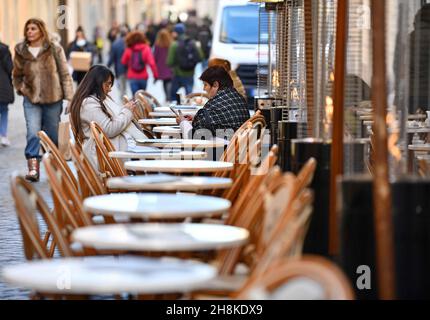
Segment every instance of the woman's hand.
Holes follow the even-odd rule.
[[[193,121],[193,117],[190,115],[184,115],[186,116],[181,115],[179,116],[177,116],[176,119],[177,124],[180,124],[181,122],[186,120],[187,121]]]
[[[124,109],[125,108],[131,111],[132,113],[133,111],[136,107],[136,105],[135,101],[131,100],[133,101],[129,101],[126,105],[125,103]]]

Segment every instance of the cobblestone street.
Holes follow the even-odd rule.
[[[14,105],[9,105],[9,135],[12,145],[7,148],[0,147],[0,175],[2,178],[0,184],[0,268],[9,265],[21,263],[25,261],[22,245],[21,233],[15,212],[14,203],[10,191],[9,178],[14,171],[25,175],[26,163],[24,156],[25,140],[25,123],[23,115],[22,98],[18,97]],[[26,292],[6,286],[0,278],[0,299],[25,299],[29,296]],[[49,188],[44,175],[40,183],[35,185],[45,198],[50,199],[49,194]]]

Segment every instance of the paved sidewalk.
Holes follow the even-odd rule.
[[[0,147],[0,175],[2,178],[0,181],[0,268],[9,265],[18,264],[25,261],[22,245],[22,241],[21,234],[15,211],[14,204],[10,191],[9,178],[14,171],[24,175],[26,171],[26,161],[24,157],[25,139],[26,132],[22,104],[22,98],[18,97],[14,105],[9,105],[9,138],[12,144],[11,147],[6,148]],[[0,299],[27,299],[29,295],[25,292],[11,288],[5,285],[0,277]],[[36,184],[37,188],[46,197],[49,193],[45,177],[40,183]]]

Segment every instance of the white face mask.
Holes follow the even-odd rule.
[[[86,45],[86,40],[84,39],[81,39],[77,40],[76,44],[81,47],[82,47]]]

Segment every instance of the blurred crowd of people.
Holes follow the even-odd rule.
[[[203,63],[203,68],[207,68],[211,47],[212,36],[211,27],[212,21],[208,18],[204,18],[198,23],[193,19],[185,23],[173,23],[164,21],[158,24],[146,25],[142,23],[137,24],[133,29],[127,24],[119,24],[114,22],[106,35],[106,40],[110,43],[107,66],[113,69],[121,95],[126,95],[128,85],[133,93],[141,89],[146,89],[149,76],[146,66],[150,68],[155,81],[162,81],[166,101],[173,100],[178,89],[184,87],[187,94],[192,91],[195,66],[199,63]],[[90,53],[91,57],[86,70],[73,70],[73,80],[79,85],[90,66],[96,64],[104,64],[103,51],[105,46],[100,28],[95,29],[92,41],[87,40],[83,27],[77,27],[75,39],[67,46],[66,53],[68,61],[73,60],[76,52],[83,52]],[[188,66],[178,58],[185,55],[189,62]]]

